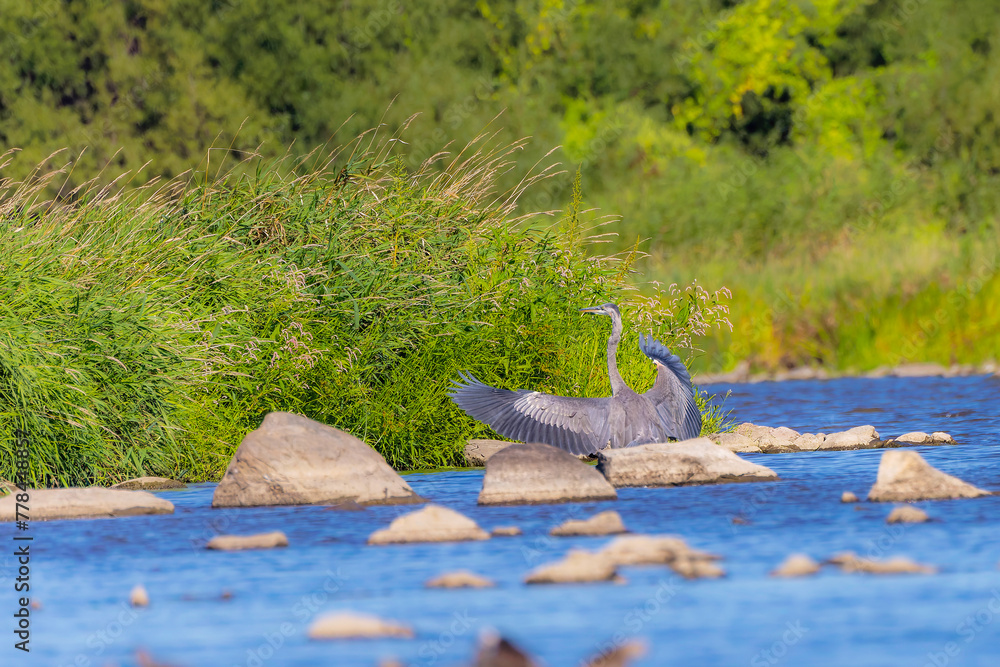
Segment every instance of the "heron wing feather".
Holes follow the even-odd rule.
[[[587,454],[595,452],[606,444],[608,429],[607,416],[610,397],[590,398],[565,397],[527,390],[512,391],[487,385],[471,375],[463,373],[449,394],[455,404],[472,417],[491,426],[496,432],[506,437],[526,442],[540,442],[556,446],[575,454]]]
[[[653,402],[664,426],[670,436],[682,440],[697,437],[700,433],[702,425],[702,418],[695,402],[692,384],[689,372],[679,357],[671,353],[668,348],[651,336],[640,335],[640,348],[646,356],[659,364],[657,377],[653,387],[643,395]]]

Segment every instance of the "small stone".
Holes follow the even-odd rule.
[[[481,588],[492,587],[495,585],[493,581],[465,570],[461,570],[444,574],[426,582],[425,586],[429,588]]]
[[[506,536],[517,536],[522,535],[522,530],[516,526],[503,526],[499,527],[495,527],[491,532],[492,535],[497,537]]]
[[[735,516],[731,518],[731,523],[735,525],[751,525],[751,521],[745,518],[739,516]]]
[[[134,607],[145,607],[149,605],[149,598],[146,589],[141,584],[135,586],[131,591],[129,596],[130,604]]]
[[[223,589],[220,595],[220,599],[225,600],[229,600],[233,598],[233,593],[227,589]]]
[[[983,490],[936,469],[926,462],[920,454],[914,451],[900,450],[888,450],[883,453],[878,470],[877,479],[868,494],[868,501],[883,502],[887,501],[894,502],[931,499],[970,498],[991,495],[988,491]]]
[[[308,629],[307,634],[310,639],[358,639],[387,637],[414,638],[414,631],[408,626],[394,621],[384,620],[373,615],[350,612],[337,612],[326,614],[316,619]]]
[[[206,545],[206,549],[229,551],[256,549],[265,549],[279,547],[287,547],[289,543],[287,538],[281,530],[272,532],[250,535],[222,535],[212,538]]]
[[[388,528],[376,531],[368,538],[368,544],[374,545],[398,543],[425,542],[442,542],[480,540],[489,539],[489,534],[482,530],[474,521],[451,509],[431,504],[421,509],[396,518]]]
[[[582,583],[613,580],[616,575],[616,568],[614,562],[602,555],[580,550],[571,550],[563,560],[541,566],[529,574],[524,581],[528,584],[555,583]]]
[[[920,523],[929,521],[927,513],[918,508],[908,505],[894,508],[887,518],[887,523]]]
[[[825,440],[825,436],[821,434],[804,433],[793,439],[790,444],[792,448],[801,451],[815,451],[821,448]]]
[[[952,445],[957,444],[953,437],[949,433],[939,431],[931,433],[930,438],[933,443],[938,444],[948,444]]]
[[[841,503],[855,503],[859,501],[859,499],[857,495],[850,491],[843,491],[841,498]]]
[[[807,555],[801,554],[793,554],[786,559],[778,568],[771,572],[771,576],[782,577],[796,577],[812,575],[820,571],[821,565]]]
[[[894,438],[895,441],[912,445],[916,445],[923,444],[929,440],[930,436],[924,432],[909,432]]]
[[[41,602],[35,599],[33,599],[30,604],[30,608],[34,610],[40,610],[44,607],[43,606]]]
[[[626,532],[626,529],[619,514],[615,511],[605,511],[585,520],[569,520],[551,530],[549,535],[558,536],[577,536],[588,535],[592,536],[618,534]]]
[[[179,481],[167,478],[146,476],[127,480],[113,485],[109,488],[115,489],[136,490],[144,490],[149,491],[156,490],[179,489],[186,488],[186,484]]]

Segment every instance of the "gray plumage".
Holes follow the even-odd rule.
[[[616,352],[622,333],[622,323],[618,307],[610,303],[583,309],[581,311],[610,316],[613,329],[607,345],[607,362],[613,396],[592,398],[565,397],[527,390],[510,391],[489,386],[469,374],[463,374],[449,395],[459,407],[472,417],[487,424],[503,436],[525,442],[541,442],[559,447],[574,454],[590,454],[608,446],[616,448],[653,442],[665,442],[668,438],[683,439],[697,436],[701,427],[701,418],[693,399],[690,376],[679,358],[650,336],[640,338],[640,348],[658,367],[657,379],[649,391],[640,395],[627,386],[617,369]]]

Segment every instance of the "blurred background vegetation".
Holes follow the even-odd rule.
[[[568,0],[319,2],[314,0],[40,0],[30,3],[0,0],[0,147],[22,151],[0,171],[9,182],[23,180],[45,159],[66,171],[45,186],[64,201],[74,201],[89,180],[139,185],[157,177],[210,181],[219,172],[236,174],[283,155],[293,176],[306,177],[316,161],[294,162],[318,146],[339,147],[373,126],[390,136],[414,117],[398,142],[387,146],[396,176],[413,172],[444,147],[462,147],[488,127],[500,145],[531,136],[512,156],[515,169],[495,174],[500,192],[515,185],[534,165],[559,160],[566,172],[543,180],[522,194],[512,215],[570,207],[574,172],[581,174],[582,198],[573,210],[617,215],[600,253],[613,254],[638,246],[647,256],[632,256],[639,280],[730,289],[732,327],[710,328],[691,361],[695,370],[727,370],[743,360],[768,371],[805,364],[860,371],[907,361],[973,364],[1000,356],[1000,235],[1000,5],[986,0],[746,0],[593,2]]]

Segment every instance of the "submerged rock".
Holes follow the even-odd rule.
[[[665,486],[730,482],[773,480],[779,477],[770,469],[747,461],[717,445],[707,438],[696,438],[676,443],[660,443],[598,451],[598,469],[614,487]]]
[[[478,503],[482,505],[548,503],[601,500],[612,500],[617,498],[616,490],[593,467],[582,462],[571,454],[550,445],[535,443],[510,445],[488,459]]]
[[[111,486],[112,489],[138,490],[158,490],[186,488],[186,484],[179,481],[167,478],[146,476],[127,480]]]
[[[426,582],[425,586],[429,588],[481,588],[492,587],[495,585],[493,581],[489,579],[465,570],[454,571],[456,572],[445,573]]]
[[[920,509],[909,505],[894,508],[887,518],[887,523],[920,523],[929,521],[927,513]]]
[[[206,544],[206,549],[230,551],[254,549],[264,549],[288,546],[289,542],[284,533],[280,531],[250,535],[220,535],[213,538]]]
[[[614,563],[603,555],[580,550],[571,550],[565,558],[559,561],[541,566],[529,574],[524,581],[528,584],[555,583],[583,583],[613,580],[616,576],[616,568]]]
[[[606,511],[584,520],[569,520],[551,530],[549,535],[558,536],[577,536],[588,535],[593,536],[625,533],[626,529],[619,514],[614,511]]]
[[[376,531],[368,538],[368,544],[375,545],[399,543],[468,541],[489,539],[490,535],[483,530],[471,519],[453,510],[437,505],[428,505],[422,509],[400,516],[393,520],[388,528]]]
[[[84,488],[28,489],[30,500],[27,504],[30,509],[29,518],[33,521],[63,519],[104,518],[156,514],[169,514],[174,512],[174,504],[145,491],[138,491],[88,487]],[[0,521],[16,521],[16,497],[20,492],[15,492],[0,499]]]
[[[807,555],[803,554],[793,554],[788,557],[778,568],[771,572],[771,576],[780,577],[799,577],[812,575],[820,571],[821,565]]]
[[[317,504],[334,504],[352,501],[363,504],[390,504],[423,502],[375,450],[351,434],[298,415],[282,412],[273,412],[266,415],[260,427],[246,435],[234,455],[224,476],[215,491],[212,505],[216,507]]]
[[[356,639],[390,637],[413,638],[415,632],[408,626],[395,621],[385,620],[373,615],[350,612],[339,612],[326,614],[316,619],[308,629],[307,634],[310,639]]]
[[[493,536],[499,537],[504,536],[518,536],[522,534],[522,530],[516,526],[502,526],[500,527],[496,527],[492,529],[491,534]]]
[[[852,552],[845,552],[831,558],[828,562],[837,565],[843,571],[849,573],[858,572],[862,573],[883,574],[909,573],[922,574],[932,574],[938,572],[935,567],[917,563],[905,557],[897,557],[884,561],[859,558]]]
[[[882,456],[878,470],[877,479],[868,494],[868,501],[886,502],[909,501],[931,499],[968,498],[990,495],[990,492],[983,490],[936,469],[926,462],[920,454],[914,451],[894,450],[887,450]]]
[[[673,571],[687,579],[712,578],[717,578],[724,577],[726,574],[724,570],[713,562],[708,560],[689,558],[678,558],[668,563],[668,565]]]

